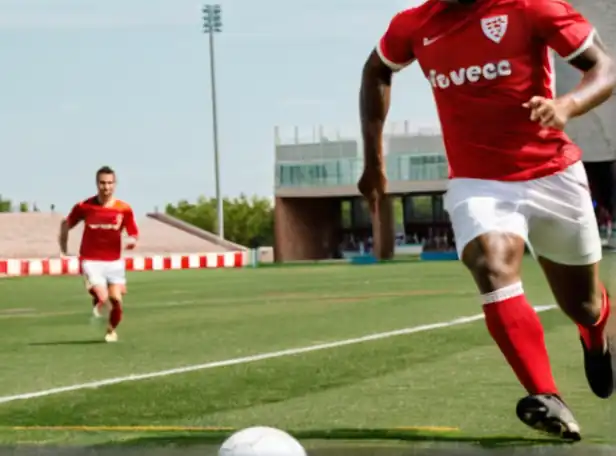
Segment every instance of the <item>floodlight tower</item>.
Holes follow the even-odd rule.
[[[209,4],[203,6],[202,10],[203,16],[203,32],[209,35],[210,78],[211,82],[212,116],[215,175],[215,187],[217,203],[218,235],[221,239],[224,239],[224,222],[223,201],[220,188],[220,171],[219,156],[218,133],[217,104],[215,69],[215,58],[214,37],[216,33],[222,32],[222,21],[221,6],[218,4]]]

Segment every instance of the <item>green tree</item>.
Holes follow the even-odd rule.
[[[224,198],[223,202],[225,238],[233,242],[243,245],[248,245],[256,238],[262,245],[272,245],[273,241],[274,221],[274,209],[269,199],[254,196],[250,198],[243,194],[236,198]],[[179,201],[176,205],[168,204],[165,209],[166,213],[205,230],[212,232],[217,232],[217,203],[215,198],[199,197],[195,203],[191,203],[185,200]]]
[[[12,208],[12,204],[11,200],[5,199],[0,195],[0,213],[2,213],[11,212]]]
[[[29,206],[27,202],[20,202],[19,207],[19,212],[24,213],[30,212],[29,211]]]
[[[404,211],[402,198],[398,197],[393,200],[394,218],[395,228],[397,232],[404,232]]]

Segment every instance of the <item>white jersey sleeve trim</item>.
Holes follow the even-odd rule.
[[[588,36],[580,46],[577,50],[568,55],[562,58],[566,61],[570,61],[576,58],[593,45],[594,39],[596,35],[596,29],[593,29]]]
[[[401,70],[410,65],[416,59],[412,59],[407,62],[402,64],[398,64],[392,61],[385,57],[383,52],[381,48],[381,43],[378,43],[376,47],[376,52],[384,64],[389,67],[392,71],[396,72]]]

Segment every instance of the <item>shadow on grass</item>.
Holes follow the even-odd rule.
[[[309,440],[318,441],[338,441],[342,443],[346,442],[351,446],[359,441],[416,442],[427,442],[447,444],[465,444],[488,448],[545,446],[554,445],[571,445],[572,442],[549,438],[530,438],[515,436],[472,436],[454,431],[439,432],[419,430],[363,429],[334,429],[332,430],[322,430],[288,431],[296,438],[303,441]],[[111,446],[141,446],[145,445],[162,446],[185,446],[221,443],[234,431],[192,431],[188,432],[157,433],[151,436],[140,435],[139,437],[112,443]]]
[[[105,341],[98,339],[95,340],[77,340],[61,341],[57,341],[35,342],[27,344],[33,346],[54,346],[77,345],[86,345],[101,344]]]
[[[349,259],[337,259],[333,260],[319,260],[291,261],[283,263],[261,263],[257,265],[257,269],[287,269],[295,267],[319,267],[334,266],[349,265],[351,264]],[[382,260],[375,263],[368,263],[365,265],[398,265],[401,263],[416,263],[422,261],[419,255],[400,255],[390,260]]]

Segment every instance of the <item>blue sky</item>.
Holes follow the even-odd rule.
[[[201,31],[201,1],[185,0],[0,0],[0,150],[2,155],[0,194],[16,201],[36,201],[43,210],[53,202],[62,211],[94,192],[94,170],[105,163],[117,168],[119,180],[118,195],[132,204],[138,213],[184,198],[191,200],[202,194],[214,196],[214,187],[208,43]],[[391,16],[411,3],[405,0],[222,0],[224,32],[216,37],[222,188],[223,195],[256,194],[270,197],[273,192],[274,125],[281,125],[282,137],[291,138],[294,124],[308,138],[315,124],[358,135],[357,93],[362,62],[385,29]],[[431,93],[417,66],[397,76],[391,118],[425,126],[438,125]]]

